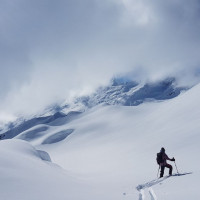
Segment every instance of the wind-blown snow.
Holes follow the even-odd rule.
[[[23,200],[28,199],[55,199],[62,200],[66,199],[75,200],[88,200],[92,199],[99,200],[119,200],[123,199],[130,200],[146,199],[171,200],[175,199],[177,200],[200,199],[199,186],[200,174],[198,154],[199,153],[200,137],[199,131],[200,129],[200,85],[197,85],[188,91],[173,99],[161,102],[144,103],[136,107],[112,106],[105,106],[99,105],[87,111],[77,119],[58,126],[49,126],[44,135],[36,140],[29,141],[38,149],[48,152],[51,157],[52,162],[60,165],[63,169],[59,168],[52,164],[39,158],[36,150],[25,142],[15,141],[1,141],[1,148],[2,152],[1,157],[3,170],[1,172],[3,186],[0,191],[3,195],[4,199],[15,199],[14,195]],[[156,178],[158,167],[156,163],[156,154],[163,145],[169,157],[175,157],[177,166],[180,172],[194,172],[186,176],[172,177],[143,191],[142,198],[136,188],[139,184],[144,184]],[[57,134],[65,130],[75,130],[65,138],[54,143],[42,144],[46,139],[51,137],[55,139]],[[177,171],[172,161],[173,168],[173,172]],[[165,175],[169,174],[166,168]],[[11,194],[8,194],[11,188],[12,190]]]

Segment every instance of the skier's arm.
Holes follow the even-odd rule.
[[[174,156],[171,160],[166,154],[166,159],[171,161],[175,161],[175,160]]]

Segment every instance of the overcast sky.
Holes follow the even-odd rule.
[[[185,82],[189,83],[195,78],[200,66],[200,0],[169,0],[165,1],[157,0],[0,0],[0,120],[10,119],[13,114],[24,113],[34,113],[51,103],[80,94],[84,94],[90,92],[99,85],[106,84],[114,75],[130,73],[137,74],[138,80],[153,80],[175,75],[184,78]]]

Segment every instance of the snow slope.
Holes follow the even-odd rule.
[[[160,184],[153,186],[157,199],[179,199],[183,200],[194,199],[199,199],[200,197],[198,186],[200,182],[200,171],[199,166],[200,162],[197,158],[200,142],[200,136],[199,132],[200,128],[200,85],[198,85],[187,92],[173,99],[164,102],[148,103],[136,107],[104,106],[96,107],[77,120],[63,126],[62,129],[74,129],[75,131],[64,140],[58,143],[37,146],[40,148],[49,152],[53,160],[64,168],[70,171],[86,178],[90,178],[91,182],[99,189],[100,196],[98,196],[94,199],[138,199],[138,192],[135,188],[140,184],[144,183],[156,178],[158,167],[155,160],[156,154],[163,145],[166,149],[167,153],[170,157],[175,157],[178,168],[180,172],[193,172],[193,174],[182,177],[173,177]],[[146,199],[150,199],[150,196],[147,190]],[[174,167],[174,173],[176,170],[174,164],[172,163]],[[87,199],[92,199],[89,195]]]
[[[173,99],[161,102],[157,102],[145,103],[135,107],[113,106],[107,106],[99,105],[87,111],[77,119],[58,126],[45,125],[42,130],[42,134],[34,138],[29,137],[29,143],[37,148],[50,154],[52,162],[58,164],[61,168],[47,161],[41,160],[41,153],[38,157],[38,151],[26,142],[18,140],[9,140],[1,141],[1,160],[3,161],[1,167],[1,186],[0,191],[4,198],[3,199],[35,199],[39,200],[50,199],[65,200],[63,199],[76,200],[92,199],[99,200],[119,200],[124,199],[129,200],[133,199],[138,200],[150,199],[171,200],[177,200],[200,199],[199,189],[200,177],[199,161],[198,157],[200,141],[200,136],[199,132],[200,128],[200,85],[197,85],[188,91]],[[178,168],[180,172],[193,172],[192,174],[164,179],[149,187],[144,188],[141,194],[135,187],[156,179],[158,167],[156,163],[156,154],[163,145],[166,149],[166,153],[171,157],[175,157]],[[27,137],[27,130],[16,137]],[[33,130],[37,128],[44,125],[38,125],[31,128]],[[61,137],[62,133],[66,133],[65,137]]]
[[[57,112],[51,115],[45,116],[36,116],[28,120],[23,121],[18,124],[19,122],[15,122],[17,123],[17,125],[13,127],[9,130],[3,133],[5,135],[4,139],[10,139],[25,131],[30,130],[31,130],[31,133],[29,133],[29,137],[31,137],[31,134],[34,138],[37,133],[38,133],[48,130],[49,126],[59,126],[65,124],[74,119],[78,117],[81,113],[81,112],[76,111],[72,111],[65,114],[61,112]],[[38,127],[36,131],[35,128],[35,127]]]
[[[0,158],[1,162],[0,169],[0,180],[1,184],[0,191],[0,199],[5,200],[47,200],[45,199],[52,200],[80,199],[87,200],[86,191],[92,197],[93,194],[91,195],[87,185],[84,180],[63,169],[57,165],[50,162],[48,154],[45,152],[36,150],[35,148],[25,141],[12,139],[13,140],[9,140],[1,141],[0,148]]]

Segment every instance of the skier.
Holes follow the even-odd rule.
[[[157,154],[157,162],[161,168],[160,174],[160,178],[163,177],[164,173],[164,171],[165,167],[169,168],[169,173],[170,177],[172,175],[172,171],[173,169],[172,165],[171,165],[166,162],[167,160],[174,161],[175,161],[175,160],[174,156],[172,159],[169,158],[165,152],[165,149],[162,147],[160,151],[161,152]]]

